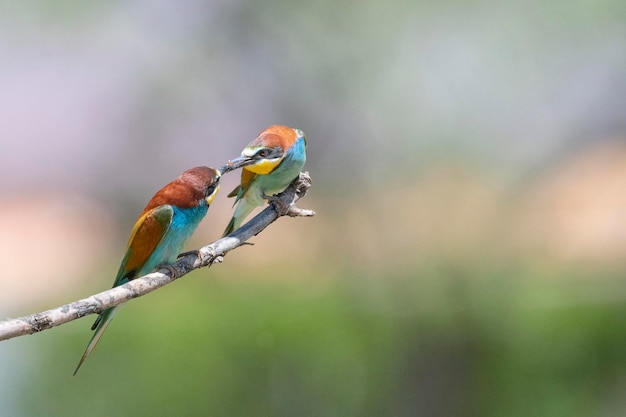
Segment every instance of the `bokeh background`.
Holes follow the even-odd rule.
[[[0,1],[0,314],[15,317],[61,305],[110,287],[134,219],[155,191],[192,165],[220,165],[234,156],[260,131],[273,123],[302,128],[309,138],[308,167],[315,184],[301,206],[317,210],[313,219],[281,219],[247,245],[228,255],[224,264],[200,271],[126,306],[76,377],[70,376],[90,336],[91,316],[39,334],[0,342],[0,415],[5,416],[482,416],[614,416],[626,414],[626,3],[621,0],[535,1],[528,2],[399,0],[351,2],[145,1]],[[192,249],[217,238],[230,217],[232,201],[226,198],[238,175],[223,179],[222,191],[188,248]]]

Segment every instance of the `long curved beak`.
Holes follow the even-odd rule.
[[[220,167],[220,172],[223,174],[237,169],[254,163],[257,161],[253,158],[248,156],[239,155],[241,156],[229,161],[226,165]]]

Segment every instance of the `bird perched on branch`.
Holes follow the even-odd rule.
[[[174,262],[185,244],[206,214],[210,205],[219,189],[220,170],[208,167],[196,167],[183,172],[179,177],[159,190],[148,203],[133,227],[128,243],[126,253],[119,268],[113,287],[122,285],[138,277],[145,275]],[[91,328],[95,331],[73,375],[75,375],[84,361],[94,348],[109,324],[122,305],[118,305],[102,311]],[[234,165],[225,169],[230,170],[237,166]]]
[[[229,162],[230,169],[243,166],[240,185],[235,188],[227,197],[236,197],[235,203],[236,207],[234,214],[223,233],[225,237],[240,226],[244,219],[257,207],[263,205],[268,198],[283,191],[299,174],[303,168],[306,161],[306,153],[307,141],[303,131],[285,126],[274,125],[261,132],[242,152],[240,156]]]

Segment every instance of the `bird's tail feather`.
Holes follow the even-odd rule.
[[[225,230],[222,236],[225,236],[231,233],[242,225],[243,222],[253,210],[257,207],[255,203],[244,197],[237,204],[232,217]]]
[[[226,236],[233,232],[236,228],[236,220],[235,216],[233,216],[226,227],[226,228],[222,236]]]
[[[119,311],[124,304],[120,304],[120,305],[110,308],[100,313],[94,324],[91,329],[96,331],[95,332],[92,337],[76,368],[73,375],[77,375],[76,374],[83,363],[88,356],[93,350],[96,346],[101,337],[113,318],[115,314]]]

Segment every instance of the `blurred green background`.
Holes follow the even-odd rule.
[[[149,1],[105,2],[0,2],[0,261],[2,265],[0,314],[13,317],[51,308],[110,287],[134,219],[155,191],[192,165],[220,165],[237,154],[260,131],[273,123],[302,128],[309,138],[307,167],[315,183],[301,206],[318,211],[313,219],[282,219],[214,267],[196,272],[125,307],[76,377],[70,376],[89,339],[93,316],[38,334],[0,342],[0,415],[5,416],[525,416],[614,416],[626,414],[626,78],[626,2],[614,0],[561,2],[433,1],[339,2]],[[238,175],[229,175],[189,249],[216,240],[232,213],[226,194],[236,185]]]

